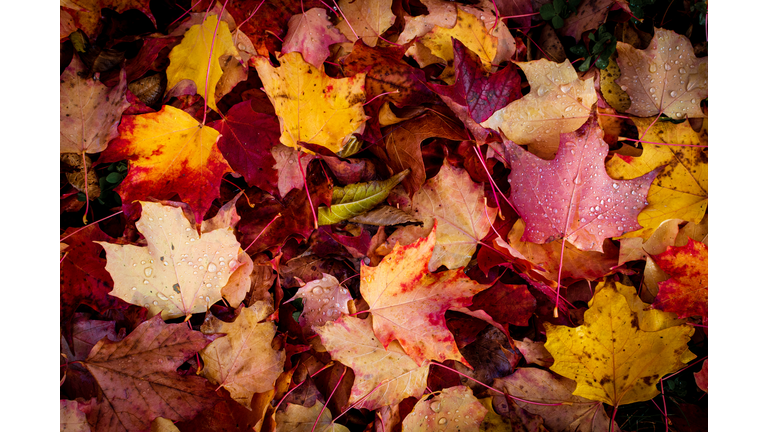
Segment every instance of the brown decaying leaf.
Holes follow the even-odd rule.
[[[209,313],[201,328],[202,333],[211,335],[222,333],[226,335],[214,341],[200,353],[205,365],[202,374],[215,383],[229,390],[230,396],[246,408],[250,408],[254,393],[266,392],[272,389],[278,376],[282,371],[285,354],[284,350],[275,350],[272,346],[272,340],[276,333],[276,325],[271,322],[261,322],[273,312],[271,305],[264,302],[257,302],[247,308],[243,308],[233,323],[221,321]]]
[[[97,381],[104,396],[88,417],[90,424],[97,430],[130,431],[147,429],[153,419],[159,416],[174,420],[190,420],[201,411],[213,405],[217,400],[212,388],[203,377],[179,375],[176,370],[182,363],[209,344],[214,338],[189,329],[187,323],[167,324],[157,315],[143,323],[120,342],[114,342],[104,339],[95,345],[84,364]]]

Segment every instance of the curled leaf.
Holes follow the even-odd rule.
[[[318,208],[318,225],[328,225],[340,222],[364,213],[371,209],[386,199],[392,189],[410,173],[410,169],[406,169],[386,180],[382,181],[373,181],[365,183],[357,183],[340,188],[334,188],[331,207],[322,207]]]

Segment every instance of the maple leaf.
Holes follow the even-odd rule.
[[[244,101],[230,108],[222,119],[212,123],[211,127],[220,132],[221,136],[217,143],[218,148],[233,170],[241,174],[249,185],[258,187],[263,190],[273,194],[277,191],[274,185],[278,183],[278,174],[274,167],[276,162],[270,151],[279,144],[280,129],[278,119],[274,116],[254,111],[251,101]]]
[[[466,266],[475,252],[477,245],[488,233],[499,209],[489,207],[485,205],[483,186],[472,181],[469,175],[464,169],[450,165],[446,158],[437,176],[430,179],[413,197],[412,206],[415,215],[429,225],[437,221],[436,238],[436,245],[429,261],[428,269],[431,273],[444,264],[449,270]]]
[[[171,89],[184,79],[190,79],[195,83],[197,94],[207,99],[207,106],[218,112],[214,96],[217,83],[224,73],[218,60],[223,56],[240,57],[234,46],[232,36],[226,23],[220,23],[216,14],[207,17],[202,25],[193,25],[187,30],[181,43],[172,49],[169,55],[170,63],[166,71],[168,82],[166,88]]]
[[[485,70],[490,72],[497,51],[498,43],[498,38],[489,34],[483,22],[473,15],[458,8],[456,18],[456,24],[449,29],[438,25],[428,33],[420,38],[420,42],[429,49],[432,54],[448,63],[454,59],[453,38],[461,41],[468,49],[477,54]],[[453,76],[453,67],[447,66],[442,76]],[[426,65],[423,61],[419,63],[422,67]]]
[[[96,225],[92,225],[75,232],[76,228],[70,228],[63,234],[67,246],[64,250],[66,256],[62,259],[60,273],[60,318],[62,322],[70,318],[80,304],[84,304],[100,312],[105,312],[110,309],[122,309],[129,306],[120,299],[108,295],[113,284],[111,276],[105,267],[107,261],[100,257],[100,248],[95,242],[113,240]]]
[[[603,162],[608,152],[608,145],[602,140],[603,132],[592,117],[585,125],[575,132],[562,135],[560,145],[554,160],[548,161],[536,157],[513,142],[504,142],[511,171],[509,181],[511,185],[510,198],[517,211],[525,222],[525,232],[520,240],[542,244],[562,237],[581,250],[602,252],[604,239],[618,236],[638,228],[637,216],[643,208],[650,184],[660,169],[656,169],[633,180],[614,180],[606,173]]]
[[[468,387],[462,385],[443,389],[439,392],[423,395],[403,421],[403,431],[424,432],[440,430],[480,431],[480,426],[488,411],[477,399]]]
[[[485,312],[497,322],[504,325],[511,324],[517,326],[526,326],[535,309],[536,304],[536,300],[530,293],[525,285],[511,285],[500,282],[496,282],[492,287],[479,293],[474,296],[472,305],[468,308],[470,311],[481,310]]]
[[[299,323],[302,327],[322,326],[325,322],[335,320],[343,314],[349,314],[348,303],[352,298],[348,290],[340,285],[339,281],[333,276],[322,272],[322,278],[310,281],[298,290],[294,296],[286,301],[292,301],[298,298],[303,299],[304,308],[299,318]]]
[[[82,75],[87,71],[78,56],[73,56],[72,61],[62,74],[60,80],[60,153],[98,153],[106,149],[109,142],[118,135],[117,129],[122,114],[130,105],[126,100],[125,95],[127,87],[125,72],[120,72],[120,82],[110,89],[98,81]]]
[[[213,405],[218,400],[211,387],[204,378],[193,376],[182,376],[175,370],[184,362],[215,339],[193,330],[186,323],[165,324],[158,315],[141,324],[119,343],[104,339],[95,345],[89,356],[83,363],[96,380],[104,394],[104,399],[99,405],[99,409],[91,412],[89,421],[95,430],[127,431],[146,430],[156,417],[164,417],[175,421],[190,420],[201,411]]]
[[[507,394],[516,397],[515,403],[530,413],[540,415],[544,421],[544,426],[554,431],[583,431],[604,432],[610,430],[610,421],[601,402],[594,401],[572,394],[578,385],[573,380],[556,375],[544,370],[532,368],[517,368],[513,374],[495,380],[493,386]],[[508,404],[509,399],[499,396],[494,396],[495,402],[503,404]],[[618,426],[614,423],[613,430],[618,431]],[[519,399],[535,402],[527,403]],[[545,404],[561,404],[555,406]]]
[[[588,310],[584,313],[584,324],[575,328],[544,323],[547,336],[546,348],[556,360],[549,370],[578,382],[573,394],[592,400],[604,402],[616,407],[620,405],[649,400],[659,394],[656,385],[662,376],[677,371],[696,356],[687,349],[687,344],[694,331],[690,326],[680,325],[657,331],[644,331],[640,327],[637,313],[632,311],[626,298],[611,285],[606,285],[595,294]]]
[[[231,169],[215,144],[219,134],[215,129],[202,125],[187,113],[165,104],[159,112],[132,116],[124,116],[119,128],[119,135],[101,155],[99,161],[106,163],[128,159],[131,163],[127,176],[116,190],[122,199],[125,212],[133,201],[154,197],[158,199],[170,199],[176,193],[192,208],[197,222],[201,222],[212,201],[217,197],[222,176]]]
[[[273,350],[272,343],[277,327],[273,322],[263,322],[273,311],[271,306],[265,302],[257,302],[247,308],[243,308],[233,323],[229,323],[219,320],[209,312],[201,328],[201,332],[209,335],[223,333],[227,336],[214,340],[200,353],[204,363],[202,374],[214,383],[226,388],[233,399],[245,407],[250,409],[253,394],[268,391],[272,389],[278,376],[282,371],[285,358],[285,350]]]
[[[333,422],[333,416],[320,400],[317,400],[312,407],[306,407],[301,405],[289,403],[286,406],[285,410],[277,411],[275,416],[276,428],[276,432],[349,432],[349,429],[342,425],[337,424]]]
[[[550,159],[557,151],[561,134],[576,131],[588,120],[592,105],[598,100],[592,78],[581,80],[570,62],[566,60],[560,64],[544,59],[527,62],[515,62],[524,72],[532,89],[528,94],[497,111],[489,118],[480,124],[481,126],[503,132],[508,139],[520,145],[529,145],[529,151],[543,158]]]
[[[231,228],[222,228],[200,235],[192,227],[179,208],[148,202],[141,202],[142,214],[136,225],[137,229],[147,240],[147,247],[98,242],[107,252],[107,269],[115,281],[114,290],[109,293],[130,303],[146,307],[150,314],[162,313],[163,319],[185,316],[206,311],[209,305],[221,300],[221,288],[225,286],[232,272],[241,265],[236,258],[240,248]]]
[[[349,77],[359,73],[366,73],[365,88],[366,95],[370,98],[387,93],[382,99],[386,101],[391,101],[399,107],[410,105],[416,105],[433,100],[434,96],[426,84],[427,80],[424,71],[413,67],[403,60],[403,49],[379,47],[369,47],[359,40],[354,45],[352,52],[341,60],[345,75]]]
[[[511,102],[522,97],[520,89],[521,82],[520,77],[511,64],[494,74],[489,74],[481,67],[479,57],[465,46],[457,39],[453,39],[454,63],[456,74],[456,81],[452,86],[429,85],[464,123],[479,140],[489,134],[478,124],[488,119],[491,115]]]
[[[399,341],[405,352],[419,364],[425,364],[426,360],[444,361],[450,359],[466,362],[459,352],[452,334],[446,326],[445,313],[448,309],[470,306],[473,295],[490,286],[477,283],[459,270],[450,270],[435,274],[428,270],[429,262],[435,248],[437,227],[426,237],[404,248],[398,244],[375,268],[361,264],[361,278],[360,293],[369,305],[369,311],[373,316],[373,327],[377,337],[386,347],[395,340]]]
[[[383,406],[396,404],[408,397],[420,397],[425,389],[429,367],[428,363],[420,366],[406,354],[396,341],[385,348],[374,333],[371,316],[364,320],[345,315],[335,321],[327,323],[321,327],[313,327],[332,358],[352,368],[355,374],[355,379],[350,396],[356,407],[373,410]]]
[[[616,81],[632,100],[627,113],[643,117],[655,116],[662,112],[672,118],[695,117],[705,117],[700,106],[701,101],[707,98],[708,64],[707,58],[695,58],[691,43],[687,38],[669,30],[655,27],[655,34],[646,50],[639,50],[624,42],[617,42],[618,64],[621,70],[621,76]]]
[[[625,234],[626,237],[641,237],[647,239],[663,221],[670,219],[681,219],[699,223],[705,215],[708,204],[708,149],[696,147],[702,145],[697,134],[692,130],[688,121],[678,124],[666,122],[657,122],[653,125],[653,119],[632,119],[639,130],[645,131],[643,146],[643,153],[638,157],[615,155],[606,162],[606,170],[610,176],[622,179],[631,179],[647,173],[655,169],[660,170],[648,193],[648,205],[638,217],[638,221],[642,229]]]
[[[392,11],[392,0],[339,0],[338,5],[345,19],[338,23],[337,27],[347,39],[353,42],[360,38],[366,45],[372,47],[376,46],[379,36],[395,23],[396,18]]]
[[[281,51],[284,55],[290,52],[300,52],[306,62],[318,69],[322,69],[323,63],[330,54],[328,47],[333,44],[347,42],[347,38],[338,31],[330,22],[324,9],[320,8],[312,8],[303,13],[292,16],[288,22],[288,29]]]
[[[679,318],[686,318],[690,316],[699,316],[708,319],[708,249],[706,245],[690,238],[686,246],[680,247],[671,246],[663,253],[653,257],[657,265],[672,278],[659,283],[659,291],[651,307],[660,310],[676,313]]]
[[[412,194],[419,190],[426,181],[426,173],[421,148],[422,141],[434,137],[446,138],[452,140],[464,140],[467,136],[457,124],[434,112],[430,111],[422,115],[408,121],[391,126],[384,131],[385,138],[383,142],[371,148],[375,155],[380,159],[394,172],[399,172],[407,169],[411,169],[411,174],[403,180],[403,186]]]
[[[274,168],[278,173],[278,191],[281,197],[285,197],[292,189],[303,189],[308,165],[315,157],[314,155],[308,155],[297,149],[290,148],[279,143],[271,148],[271,153],[275,161]]]
[[[281,66],[273,68],[266,57],[253,57],[250,61],[257,71],[279,118],[282,133],[279,141],[287,146],[297,148],[299,141],[316,144],[327,148],[334,152],[341,150],[347,139],[353,132],[362,132],[367,118],[363,111],[365,74],[358,74],[353,77],[338,79],[328,77],[325,73],[304,61],[300,53],[293,52],[284,55],[280,58]]]

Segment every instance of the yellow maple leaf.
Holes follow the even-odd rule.
[[[291,52],[280,57],[281,66],[276,68],[271,66],[269,59],[259,56],[251,58],[251,63],[256,69],[261,79],[267,94],[274,107],[280,122],[281,132],[280,143],[296,149],[299,141],[316,144],[327,148],[334,152],[341,150],[348,137],[353,133],[362,131],[367,119],[363,107],[365,100],[365,74],[361,73],[349,78],[334,79],[304,61],[300,52]]]
[[[708,160],[706,148],[672,145],[656,145],[649,142],[690,145],[700,145],[699,136],[691,127],[688,121],[678,124],[667,122],[657,122],[650,127],[654,119],[632,118],[640,133],[647,130],[643,139],[643,152],[640,157],[614,156],[605,163],[608,175],[617,179],[632,179],[649,172],[658,167],[663,166],[662,170],[656,177],[650,187],[647,200],[648,204],[638,216],[638,222],[643,228],[623,235],[621,238],[638,237],[648,239],[663,221],[670,219],[679,219],[699,223],[705,215],[708,204]]]
[[[215,93],[216,85],[223,74],[219,61],[220,57],[225,56],[239,57],[239,53],[233,44],[233,40],[227,24],[223,22],[217,26],[218,19],[217,15],[210,15],[202,25],[194,25],[187,30],[181,43],[172,49],[169,55],[170,63],[166,72],[168,81],[167,88],[171,89],[184,79],[192,80],[196,85],[198,94],[203,97],[207,97],[207,106],[218,112],[215,101]],[[210,50],[213,43],[213,51]]]
[[[645,331],[640,323],[641,316],[630,307],[625,294],[636,297],[635,293],[621,293],[612,285],[607,284],[596,292],[590,307],[585,313],[583,326],[572,328],[544,323],[547,336],[545,347],[556,360],[549,370],[578,382],[574,395],[607,403],[615,407],[620,405],[649,400],[659,394],[656,385],[663,375],[675,372],[696,357],[686,346],[694,331],[691,326],[679,325],[656,331]]]
[[[339,0],[338,5],[346,19],[338,22],[337,27],[346,38],[353,42],[358,38],[362,39],[365,44],[372,47],[376,46],[379,36],[395,23],[396,18],[392,11],[392,0]]]
[[[481,125],[504,133],[508,139],[519,145],[529,145],[528,151],[544,159],[552,159],[559,146],[560,134],[575,131],[587,121],[593,104],[598,100],[592,78],[581,80],[568,59],[560,64],[544,59],[528,62],[515,62],[523,70],[529,81],[531,89],[530,93],[497,111]]]
[[[206,334],[223,333],[227,336],[216,339],[200,353],[204,361],[203,375],[211,381],[226,388],[233,399],[250,410],[253,395],[271,390],[282,370],[285,359],[285,351],[272,349],[272,342],[278,327],[271,321],[263,322],[273,311],[269,303],[258,301],[248,308],[244,308],[233,323],[224,322],[209,314],[200,330]]]
[[[180,208],[142,201],[142,215],[135,225],[148,241],[146,247],[98,242],[106,251],[107,261],[106,268],[114,281],[114,289],[109,293],[132,304],[146,307],[150,315],[161,313],[164,320],[206,311],[209,305],[221,300],[221,288],[225,286],[232,272],[241,265],[236,258],[241,246],[235,238],[232,228],[221,228],[199,235],[184,216]]]
[[[430,50],[432,54],[448,62],[453,61],[453,47],[452,38],[459,40],[469,49],[478,55],[486,71],[491,71],[493,61],[496,55],[498,43],[498,38],[490,35],[483,22],[473,15],[458,9],[456,17],[456,24],[451,28],[436,26],[419,41]],[[453,75],[450,71],[447,75]]]

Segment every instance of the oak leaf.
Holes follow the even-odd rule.
[[[217,339],[210,344],[200,353],[204,363],[202,374],[214,383],[226,388],[233,399],[250,410],[253,393],[263,393],[272,389],[278,376],[282,372],[285,359],[285,350],[274,350],[272,344],[277,328],[273,322],[263,322],[273,311],[271,306],[265,302],[257,302],[247,308],[243,308],[233,323],[229,323],[219,320],[209,312],[200,329],[202,333],[210,335],[222,333],[226,336]]]
[[[218,196],[222,176],[231,169],[216,145],[219,134],[216,130],[202,125],[186,112],[165,104],[159,112],[124,117],[118,130],[120,134],[100,156],[99,162],[114,162],[127,159],[131,162],[127,176],[116,190],[124,202],[124,211],[134,201],[148,198],[169,199],[178,193],[182,201],[190,205],[195,215],[196,222],[200,223],[213,200]]]
[[[118,126],[123,112],[130,106],[125,97],[127,86],[125,73],[121,71],[119,84],[110,88],[89,76],[81,76],[87,72],[85,67],[77,56],[73,56],[72,61],[60,76],[60,153],[98,153],[106,149],[109,142],[118,135]]]
[[[203,377],[181,375],[175,370],[184,362],[215,339],[190,329],[187,323],[165,324],[158,315],[141,324],[119,343],[104,339],[94,346],[89,356],[83,363],[94,377],[103,392],[104,400],[99,403],[99,409],[91,411],[89,421],[95,430],[127,431],[146,430],[156,417],[164,417],[175,421],[192,419],[201,411],[213,405],[218,400],[212,388]]]
[[[398,245],[375,267],[361,266],[361,278],[360,293],[369,305],[369,311],[373,316],[373,327],[378,339],[387,347],[397,339],[407,354],[419,364],[425,364],[428,360],[443,361],[451,359],[467,362],[459,352],[453,336],[446,326],[445,312],[450,308],[459,308],[471,305],[473,296],[490,286],[477,283],[468,277],[460,270],[450,270],[439,273],[431,273],[428,268],[437,239],[436,226],[428,237],[404,247]]]
[[[353,42],[360,38],[365,44],[371,47],[376,46],[379,36],[394,24],[396,18],[392,11],[392,0],[339,0],[338,6],[345,18],[336,26],[347,39]]]
[[[437,221],[436,244],[427,268],[431,273],[444,264],[449,270],[466,266],[471,259],[479,242],[487,235],[499,209],[488,207],[485,203],[483,186],[472,181],[468,173],[463,168],[451,166],[446,157],[437,176],[432,178],[413,196],[412,207],[414,214],[428,225]]]
[[[286,54],[290,52],[300,52],[306,62],[318,69],[322,69],[323,63],[330,54],[328,47],[333,44],[347,42],[347,38],[338,31],[330,22],[325,10],[321,8],[312,8],[303,13],[292,16],[288,22],[288,30],[282,46],[282,53]]]
[[[529,151],[542,158],[551,159],[557,152],[561,134],[576,131],[588,120],[590,111],[597,98],[592,78],[581,80],[568,59],[560,64],[544,59],[527,62],[515,62],[524,72],[532,89],[528,94],[497,111],[488,119],[480,124],[481,126],[503,132],[507,138],[519,145],[529,145]]]
[[[408,397],[420,397],[426,387],[429,364],[420,366],[406,354],[397,342],[391,343],[386,349],[374,334],[371,316],[364,320],[345,315],[335,321],[327,323],[321,327],[313,327],[332,358],[352,368],[355,374],[355,379],[349,399],[358,408],[374,410],[384,406],[396,404]]]
[[[648,188],[660,169],[654,170],[632,180],[615,180],[607,174],[603,163],[608,151],[608,145],[602,140],[603,132],[592,117],[585,125],[575,132],[561,135],[561,144],[553,161],[547,161],[536,157],[513,142],[504,141],[511,172],[509,178],[511,186],[510,198],[517,211],[525,222],[525,232],[520,240],[540,244],[563,238],[581,250],[602,252],[604,239],[618,236],[638,228],[637,216],[644,206]]]
[[[691,127],[688,121],[678,124],[667,122],[654,122],[654,119],[640,119],[633,119],[639,131],[644,131],[643,153],[638,157],[615,155],[606,162],[606,170],[610,176],[622,179],[632,179],[657,169],[659,173],[654,180],[648,192],[648,206],[638,215],[638,222],[643,228],[636,231],[626,233],[625,237],[640,237],[647,239],[663,221],[670,219],[682,219],[696,223],[700,222],[705,215],[708,204],[708,152],[706,148],[696,147],[702,145],[699,137]]]
[[[256,69],[279,119],[282,133],[279,141],[289,147],[297,148],[300,141],[319,145],[328,148],[334,153],[340,151],[353,132],[362,132],[367,118],[363,111],[365,74],[358,74],[353,77],[339,79],[331,78],[321,71],[304,61],[300,53],[293,52],[283,55],[280,59],[281,66],[276,68],[271,65],[268,58],[259,56],[251,58],[250,62]]]
[[[438,430],[457,430],[469,432],[480,431],[480,426],[488,411],[473,394],[472,390],[462,385],[447,388],[440,391],[422,396],[413,409],[405,418],[402,426],[403,432],[426,432]]]
[[[602,403],[590,400],[573,394],[576,384],[573,380],[556,375],[544,370],[533,368],[519,368],[511,375],[495,380],[493,386],[507,394],[519,398],[513,402],[530,413],[540,415],[544,421],[544,426],[553,431],[573,431],[608,432],[610,428],[610,421],[603,407]],[[509,398],[494,396],[494,404],[511,404]],[[619,426],[614,423],[613,430],[617,431]],[[562,404],[553,407],[544,404]],[[519,399],[531,401],[536,403],[527,403]]]
[[[327,409],[321,401],[318,399],[312,407],[307,407],[289,402],[284,410],[277,411],[275,415],[276,428],[276,432],[349,432],[348,428],[342,425],[334,423],[331,411]]]
[[[691,326],[680,325],[657,331],[643,331],[639,325],[638,314],[631,310],[626,298],[610,284],[596,292],[588,310],[584,313],[584,324],[575,328],[544,323],[548,341],[545,345],[556,361],[549,370],[576,381],[578,385],[572,394],[592,400],[604,402],[616,407],[620,405],[650,400],[660,393],[655,386],[664,375],[677,371],[696,357],[688,349],[687,344],[694,331]]]
[[[223,73],[219,60],[222,56],[233,57],[240,57],[234,45],[232,36],[226,23],[219,23],[217,15],[209,15],[202,25],[197,24],[190,27],[185,34],[181,43],[172,49],[169,55],[170,63],[166,72],[168,81],[167,88],[171,89],[184,79],[192,80],[196,84],[197,94],[207,99],[207,106],[218,112],[214,96],[217,84]]]
[[[676,313],[679,318],[686,318],[692,316],[700,316],[704,319],[708,319],[708,247],[704,244],[689,238],[688,244],[682,247],[669,246],[664,253],[652,257],[657,265],[672,278],[659,283],[659,291],[651,307],[655,309]]]
[[[221,299],[221,288],[225,286],[230,276],[241,264],[237,259],[240,248],[231,228],[221,228],[201,235],[196,232],[179,208],[148,202],[141,202],[142,214],[136,225],[137,229],[147,240],[147,247],[98,242],[107,252],[107,269],[115,282],[113,291],[109,293],[130,303],[146,307],[151,315],[161,313],[164,319],[185,316],[206,311],[208,307]]]
[[[621,70],[621,77],[615,81],[631,98],[631,105],[625,112],[642,117],[656,116],[661,112],[674,119],[701,117],[706,117],[700,106],[702,100],[708,97],[708,58],[696,58],[691,43],[687,38],[672,31],[655,27],[655,34],[646,50],[639,50],[624,42],[617,42],[618,64]]]

